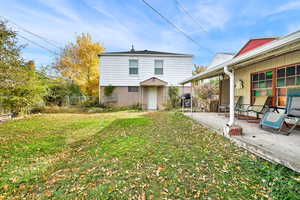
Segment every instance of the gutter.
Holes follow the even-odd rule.
[[[234,71],[230,72],[227,65],[225,67],[224,65],[224,70],[225,74],[227,74],[229,76],[230,80],[230,106],[229,104],[230,112],[230,117],[229,121],[226,125],[226,126],[231,127],[234,123],[234,91],[235,93],[234,89],[235,87],[234,75]]]
[[[284,46],[291,44],[291,43],[300,41],[300,31],[297,31],[292,33],[274,40],[268,43],[250,51],[244,54],[238,56],[230,60],[220,64],[210,70],[201,73],[186,79],[181,82],[181,84],[184,83],[190,82],[195,79],[202,79],[214,73],[223,68],[227,65],[228,66],[232,66],[236,64],[240,63],[261,55],[272,51],[283,47]]]

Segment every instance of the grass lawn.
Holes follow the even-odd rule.
[[[180,114],[167,112],[144,113],[140,112],[117,112],[97,114],[44,114],[0,124],[0,199],[146,199],[300,199],[300,175],[284,167],[267,162],[230,143],[229,140],[205,128]]]

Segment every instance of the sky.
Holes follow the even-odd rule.
[[[250,38],[280,36],[300,30],[300,0],[250,0],[246,1],[236,0],[176,0],[162,0],[145,0],[150,4],[197,43],[191,41],[167,23],[140,0],[0,0],[0,16],[10,20],[9,26],[20,34],[19,43],[27,45],[23,52],[24,59],[34,60],[38,66],[52,64],[56,55],[25,40],[21,36],[25,37],[57,53],[69,42],[74,42],[77,35],[83,32],[91,34],[94,41],[103,43],[107,51],[128,51],[133,43],[136,50],[151,50],[193,54],[195,64],[208,65],[216,52],[222,52],[237,53]],[[55,47],[19,28],[15,24],[43,37],[55,44]],[[188,15],[183,11],[182,7],[187,11]]]

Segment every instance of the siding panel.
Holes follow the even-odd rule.
[[[168,85],[172,85],[179,86],[179,82],[191,76],[193,67],[192,61],[192,57],[163,57],[137,56],[102,56],[100,60],[100,85],[103,86],[111,85],[116,86],[138,86],[140,82],[152,77],[156,77],[165,81],[168,82]],[[138,59],[139,63],[139,75],[129,75],[129,59]],[[164,66],[164,75],[154,75],[154,60],[163,60]]]

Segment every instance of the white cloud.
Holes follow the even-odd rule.
[[[81,22],[81,19],[78,13],[73,9],[72,10],[72,6],[71,2],[73,1],[69,2],[68,0],[38,0],[39,3],[44,5],[52,9],[56,12],[61,14],[66,17],[70,19],[74,22]],[[73,2],[74,4],[74,1]]]
[[[295,10],[300,9],[300,0],[295,0],[293,1],[288,2],[284,4],[283,4],[280,6],[276,8],[271,11],[266,12],[265,14],[266,16],[269,15],[277,14],[283,12],[291,10]]]
[[[206,29],[212,29],[214,28],[223,29],[225,25],[226,25],[230,18],[230,14],[229,13],[222,5],[208,4],[201,4],[201,3],[196,6],[195,17],[200,20],[204,23],[204,27],[206,27]]]
[[[0,9],[1,12],[17,23],[31,31],[51,40],[57,41],[63,47],[69,40],[74,41],[76,33],[89,32],[95,41],[103,42],[108,51],[123,50],[128,50],[133,43],[137,49],[151,49],[165,51],[186,52],[191,51],[190,45],[193,45],[183,36],[169,27],[158,23],[144,15],[143,11],[138,9],[133,6],[129,6],[125,9],[133,15],[122,12],[122,7],[116,8],[104,7],[105,4],[92,4],[87,0],[88,5],[95,10],[93,15],[101,14],[105,16],[87,20],[84,16],[80,15],[78,11],[70,5],[68,1],[47,1],[37,0],[44,6],[51,8],[52,11],[48,11],[42,10],[37,7],[31,7],[21,2],[17,1],[10,5],[11,9]],[[26,41],[22,41],[28,44],[28,48],[34,49],[35,51],[24,50],[24,57],[27,59],[34,59],[39,64],[45,64],[53,62],[54,58],[50,53]],[[17,30],[23,35],[34,41],[41,43],[51,49],[56,49],[41,40],[14,27]],[[12,14],[8,12],[12,9],[19,11]],[[52,15],[53,11],[57,13]]]
[[[199,34],[203,33],[208,32],[214,29],[218,29],[220,30],[224,29],[226,25],[229,21],[231,17],[231,14],[224,2],[216,1],[198,1],[197,3],[189,4],[186,3],[183,5],[183,1],[179,7],[183,6],[188,12],[193,18],[192,20],[189,16],[187,16],[181,8],[181,14],[177,16],[176,20],[180,25],[180,26],[185,28],[191,34]],[[197,22],[193,21],[196,20]]]

